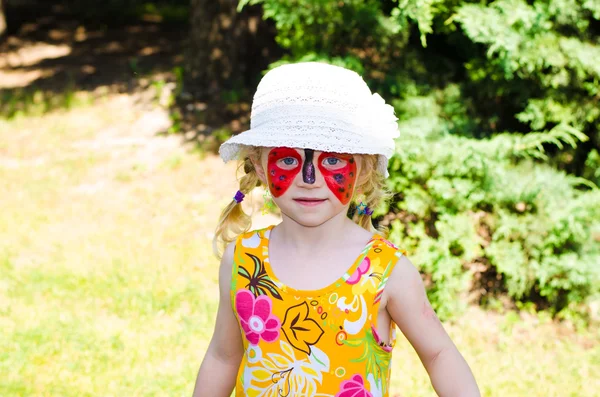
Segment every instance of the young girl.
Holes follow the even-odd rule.
[[[230,139],[221,146],[220,153],[225,161],[240,157],[245,172],[239,190],[222,214],[215,236],[215,248],[225,245],[219,273],[220,299],[214,334],[196,380],[194,397],[228,397],[235,387],[235,396],[303,397],[307,396],[368,397],[389,396],[390,363],[397,325],[415,349],[430,376],[434,388],[440,396],[479,396],[479,391],[469,367],[450,339],[428,302],[420,275],[402,251],[384,238],[372,225],[370,215],[385,197],[388,158],[393,155],[398,129],[393,110],[380,96],[372,93],[359,75],[346,69],[319,63],[300,63],[277,67],[266,74],[259,85],[252,106],[251,129]],[[283,217],[280,224],[249,232],[250,218],[241,209],[242,198],[260,184],[267,186]],[[353,221],[347,216],[355,212]]]

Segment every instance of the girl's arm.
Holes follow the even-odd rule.
[[[427,298],[421,277],[418,271],[408,259],[403,256],[399,260],[389,279],[385,290],[387,294],[387,309],[393,320],[399,327],[415,350],[428,373],[436,393],[441,397],[479,397],[480,393],[473,375],[468,365],[446,332],[431,306]]]
[[[193,397],[229,397],[234,388],[237,374],[243,353],[243,347],[240,330],[232,309],[230,294],[230,287],[233,259],[233,252],[234,244],[230,243],[226,249],[222,258],[219,273],[219,285],[220,297],[214,333],[198,373],[194,390]]]

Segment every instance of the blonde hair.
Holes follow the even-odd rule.
[[[362,202],[371,208],[375,209],[389,199],[391,195],[386,185],[384,176],[377,169],[378,156],[374,155],[359,154],[360,170],[354,196],[352,202],[354,203],[358,196],[364,196]],[[220,258],[225,247],[240,235],[248,231],[251,226],[251,216],[245,213],[242,208],[242,204],[233,199],[222,211],[215,232],[213,240],[213,253]],[[243,146],[239,154],[240,162],[238,168],[238,173],[243,168],[244,174],[239,180],[239,190],[247,196],[256,187],[262,185],[254,166],[254,162],[260,162],[261,152],[262,147],[248,146]],[[356,212],[351,220],[370,232],[387,235],[387,228],[380,226],[375,229],[370,215],[363,214],[361,215]]]
[[[378,167],[378,159],[377,155],[360,154],[362,155],[357,155],[360,159],[360,164],[359,179],[356,188],[356,192],[353,198],[354,203],[360,195],[364,195],[364,199],[363,203],[372,209],[376,209],[390,199],[392,195],[388,188],[383,175],[377,171]],[[360,215],[357,211],[353,217],[353,221],[368,231],[381,234],[386,237],[388,233],[386,226],[380,225],[376,228],[373,226],[371,215],[364,214]]]

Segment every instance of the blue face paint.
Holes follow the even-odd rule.
[[[304,163],[302,169],[303,181],[308,184],[315,184],[315,170],[313,162],[314,150],[310,149],[304,149],[305,155]]]

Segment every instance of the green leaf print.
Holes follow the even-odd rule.
[[[252,274],[247,269],[242,266],[239,266],[238,274],[245,278],[249,281],[245,288],[252,292],[256,298],[261,295],[270,295],[274,298],[281,300],[283,300],[274,282],[270,278],[266,272],[263,262],[259,258],[252,254],[246,253],[252,260],[254,267]]]
[[[374,374],[375,379],[380,379],[383,377],[387,376],[390,357],[388,353],[380,349],[371,333],[367,333],[365,337],[361,338],[357,338],[349,340],[345,340],[344,344],[357,348],[362,348],[363,350],[361,355],[359,358],[351,360],[353,362],[361,362],[366,361],[366,369],[367,373]]]

